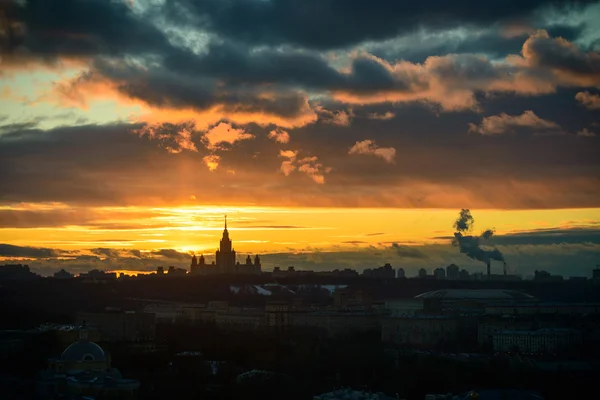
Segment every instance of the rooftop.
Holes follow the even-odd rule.
[[[491,289],[442,289],[440,290],[430,291],[414,296],[418,299],[432,299],[455,300],[469,299],[478,300],[512,300],[529,301],[536,300],[536,298],[528,294],[513,290]]]
[[[546,329],[533,330],[535,331],[527,330],[505,330],[496,333],[499,334],[522,335],[536,336],[545,335],[560,335],[575,334],[579,332],[573,329],[563,328],[544,328]]]

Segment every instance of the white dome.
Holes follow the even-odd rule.
[[[95,343],[91,342],[75,342],[66,348],[62,354],[61,359],[65,361],[71,361],[75,362],[86,361],[105,361],[106,359],[105,353],[101,347]]]

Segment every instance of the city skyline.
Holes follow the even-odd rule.
[[[476,220],[473,234],[496,230],[488,244],[504,254],[509,268],[526,276],[541,268],[554,274],[586,276],[600,261],[600,42],[600,2],[533,2],[527,4],[498,2],[453,6],[438,1],[405,5],[382,1],[368,6],[336,0],[304,1],[232,1],[217,7],[214,2],[136,0],[88,1],[1,1],[0,6],[0,263],[23,263],[46,275],[62,267],[79,273],[91,269],[151,270],[157,265],[189,266],[190,253],[213,253],[220,229],[219,218],[228,213],[240,252],[261,255],[264,268],[293,265],[298,269],[371,268],[388,263],[412,271],[456,264],[471,271],[485,271],[485,265],[453,247],[455,215],[463,208],[471,210]]]

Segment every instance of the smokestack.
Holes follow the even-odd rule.
[[[504,262],[503,267],[503,271],[504,275],[507,275],[507,267],[506,262]]]
[[[491,274],[491,262],[489,259],[487,262],[487,275],[490,276]]]

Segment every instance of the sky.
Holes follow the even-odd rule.
[[[204,254],[211,260],[220,238],[226,213],[234,246],[239,255],[261,254],[265,270],[293,265],[298,269],[370,268],[389,263],[410,275],[454,263],[472,272],[483,272],[486,265],[457,241],[455,222],[461,209],[469,209],[475,222],[462,235],[489,254],[497,250],[492,269],[501,272],[503,259],[511,272],[528,276],[538,269],[569,276],[589,276],[600,260],[600,26],[600,1],[459,1],[229,0],[0,0],[0,263],[25,263],[44,276],[62,268],[77,273],[92,269],[149,271],[163,265],[189,266],[191,253]]]

